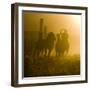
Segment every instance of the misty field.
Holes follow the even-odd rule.
[[[52,56],[50,57],[41,57],[32,59],[31,57],[27,56],[24,58],[24,77],[29,77],[44,76],[56,76],[60,75],[58,76],[63,75],[80,75],[80,58],[79,54],[78,56],[73,55],[75,56],[68,56],[63,58],[59,57]]]

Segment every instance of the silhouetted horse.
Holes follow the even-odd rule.
[[[49,32],[46,38],[44,39],[40,38],[42,39],[40,39],[36,42],[36,46],[34,51],[34,55],[38,57],[39,56],[50,56],[51,52],[54,47],[54,42],[56,38],[55,37],[54,33],[53,32]]]
[[[66,31],[62,32],[64,33],[57,34],[57,39],[55,48],[56,52],[56,56],[64,55],[68,53],[69,48],[68,35]]]
[[[60,34],[57,34],[57,39],[55,47],[56,52],[56,56],[60,56],[61,50],[61,46],[62,48],[61,43],[62,45],[61,41]]]
[[[50,56],[51,52],[52,51],[54,47],[54,43],[56,39],[54,33],[52,32],[50,32],[47,37],[46,40],[45,44],[44,45],[45,56]]]

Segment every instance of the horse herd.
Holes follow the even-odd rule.
[[[49,32],[46,37],[46,38],[43,39],[41,35],[43,34],[40,34],[38,39],[32,46],[30,50],[31,53],[29,54],[34,57],[38,57],[42,56],[42,57],[46,56],[50,57],[52,51],[55,47],[56,56],[64,55],[68,53],[69,49],[69,46],[68,35],[67,31],[63,30],[65,31],[58,33],[56,36],[53,32]]]

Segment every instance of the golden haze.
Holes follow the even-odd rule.
[[[81,15],[64,14],[58,14],[52,13],[54,14],[49,13],[45,13],[31,12],[25,12],[23,13],[24,21],[24,30],[26,31],[30,31],[31,29],[31,31],[35,30],[39,31],[40,27],[40,18],[43,18],[44,20],[44,25],[48,26],[47,27],[48,32],[54,32],[56,34],[60,32],[60,30],[64,28],[65,29],[66,29],[69,35],[69,41],[70,45],[69,54],[70,55],[80,54],[80,35],[81,19]]]

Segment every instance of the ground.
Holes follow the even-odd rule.
[[[44,76],[53,76],[68,75],[79,75],[80,73],[80,57],[78,56],[69,56],[61,58],[62,57],[54,57],[56,56],[48,57],[40,57],[35,59],[35,58],[33,59],[28,56],[26,58],[25,56],[24,63],[24,77],[29,77]]]

